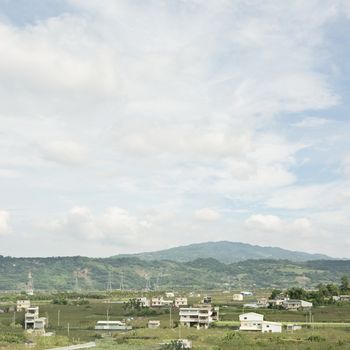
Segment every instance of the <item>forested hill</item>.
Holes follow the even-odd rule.
[[[122,274],[123,276],[125,289],[143,289],[148,278],[152,288],[166,289],[175,288],[194,289],[229,288],[228,280],[233,288],[268,287],[287,287],[296,286],[311,287],[321,283],[338,282],[343,275],[350,275],[350,260],[323,260],[303,262],[293,262],[286,260],[249,260],[242,262],[226,264],[212,258],[200,259],[185,263],[166,260],[162,261],[146,261],[136,258],[109,258],[101,259],[82,257],[28,258],[16,258],[0,256],[0,290],[24,290],[28,272],[32,272],[35,289],[48,290],[72,290],[76,288],[83,290],[105,290],[110,274],[113,288],[119,288]],[[77,275],[78,285],[76,285],[76,276]]]
[[[292,251],[276,247],[265,247],[238,242],[220,241],[218,242],[213,242],[199,243],[152,252],[141,253],[129,255],[120,255],[115,257],[137,257],[143,260],[169,260],[181,262],[191,261],[200,258],[213,258],[225,263],[232,263],[252,259],[284,259],[298,262],[303,261],[327,259],[333,259],[328,256],[320,254],[312,254],[304,252]]]

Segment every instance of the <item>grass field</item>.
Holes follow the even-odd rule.
[[[35,344],[32,349],[39,350],[69,344],[97,340],[97,350],[117,349],[124,350],[159,349],[161,343],[180,337],[192,340],[194,349],[210,350],[249,349],[319,349],[350,349],[350,304],[315,307],[312,312],[315,324],[292,333],[285,331],[279,334],[246,333],[235,330],[238,324],[238,315],[244,311],[252,311],[243,308],[243,303],[235,303],[231,301],[232,293],[212,292],[213,303],[220,306],[221,321],[208,330],[201,330],[178,327],[178,312],[173,309],[170,316],[169,309],[159,309],[155,311],[156,315],[138,316],[127,315],[120,301],[126,297],[116,294],[107,299],[89,299],[89,303],[85,305],[73,305],[72,301],[67,305],[52,304],[51,299],[34,301],[31,304],[40,306],[40,315],[49,318],[49,325],[47,330],[55,333],[54,337],[38,337],[32,338]],[[30,339],[30,335],[25,335],[21,326],[24,318],[24,312],[15,314],[15,326],[13,312],[0,313],[0,350],[19,350],[27,348],[24,344],[25,339]],[[285,311],[269,309],[260,309],[256,312],[264,314],[266,320],[288,323],[305,323],[309,313],[301,311]],[[107,309],[110,320],[125,320],[133,326],[133,330],[126,333],[114,333],[101,339],[101,334],[94,330],[96,321],[107,319]],[[149,319],[156,319],[161,321],[161,328],[154,330],[146,328]],[[205,293],[201,292],[201,296],[190,298],[191,303],[197,303]],[[0,305],[0,309],[11,307],[14,303],[6,302]],[[259,291],[260,296],[264,296],[269,291]]]

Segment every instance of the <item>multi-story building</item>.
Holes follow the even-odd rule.
[[[151,302],[148,298],[144,297],[141,297],[137,298],[138,303],[139,302],[142,307],[149,307],[151,306]]]
[[[175,307],[184,307],[188,305],[188,301],[186,297],[176,297],[175,300]]]
[[[242,314],[239,316],[240,324],[240,328],[238,328],[242,331],[259,331],[264,333],[268,332],[269,333],[278,333],[282,332],[282,323],[278,322],[264,321],[264,315],[252,312],[248,313]]]
[[[156,307],[169,306],[173,304],[173,300],[166,300],[162,297],[153,297],[151,300],[151,305],[152,307]]]
[[[208,328],[212,322],[219,320],[219,307],[213,307],[210,305],[199,305],[195,307],[185,308],[180,308],[179,312],[180,320],[181,325],[189,327]]]
[[[31,304],[30,300],[17,300],[16,311],[18,312],[23,311],[27,311],[28,308],[30,308]]]
[[[47,318],[43,317],[39,317],[39,307],[29,307],[26,312],[25,315],[25,328],[26,330],[30,329],[37,330],[44,330],[46,325],[47,325]]]
[[[239,317],[240,323],[240,327],[239,329],[243,331],[261,331],[262,329],[262,324],[264,317],[264,315],[252,312],[248,312],[250,313],[241,314]]]

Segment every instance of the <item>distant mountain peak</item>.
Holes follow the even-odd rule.
[[[143,260],[170,260],[178,262],[186,262],[201,259],[213,258],[218,260],[224,264],[253,259],[281,259],[299,262],[311,260],[328,260],[333,258],[323,254],[313,254],[305,252],[287,250],[283,248],[254,245],[240,242],[222,241],[209,241],[211,242],[195,243],[152,252],[137,253],[137,254],[118,255],[115,257],[128,256],[137,257]]]

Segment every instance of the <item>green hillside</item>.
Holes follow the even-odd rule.
[[[110,273],[113,288],[119,288],[122,274],[123,276],[125,289],[143,289],[146,285],[146,279],[150,279],[151,288],[167,289],[173,288],[178,289],[228,289],[230,280],[231,288],[276,287],[285,287],[298,286],[311,287],[321,283],[338,282],[344,274],[350,276],[350,260],[345,261],[337,260],[324,260],[304,262],[293,262],[286,260],[277,260],[267,259],[258,261],[252,260],[230,264],[225,264],[211,258],[207,259],[199,259],[186,263],[170,261],[146,261],[136,258],[108,258],[102,259],[82,257],[28,258],[16,258],[0,256],[0,290],[24,290],[29,270],[32,271],[35,290],[72,290],[76,288],[75,275],[78,275],[78,287],[82,290],[105,290]]]
[[[170,260],[180,262],[185,262],[201,258],[213,258],[225,263],[232,263],[245,260],[254,259],[284,259],[298,262],[303,261],[327,259],[327,260],[332,259],[328,256],[320,254],[311,254],[303,252],[293,251],[283,249],[275,247],[265,247],[236,242],[223,241],[215,242],[198,243],[185,246],[176,247],[164,250],[152,252],[141,253],[130,255],[121,255],[116,257],[127,256],[137,257],[143,260]]]

